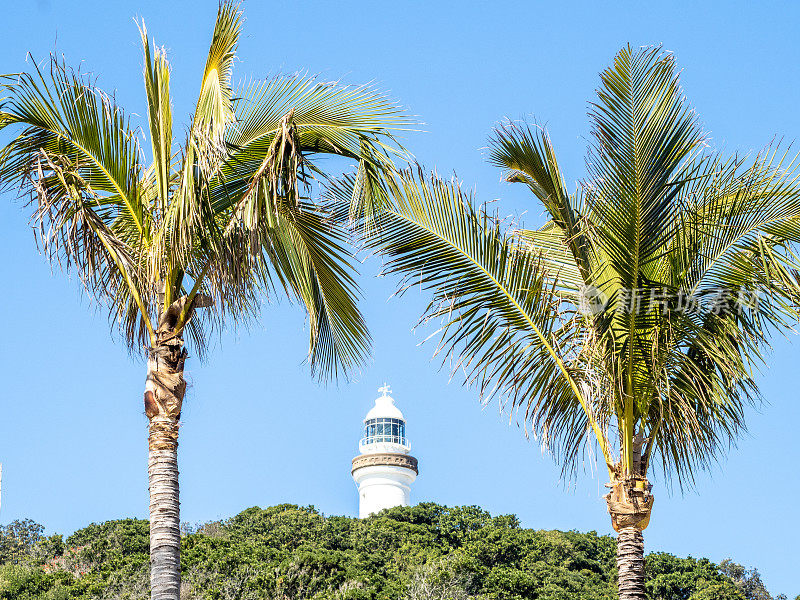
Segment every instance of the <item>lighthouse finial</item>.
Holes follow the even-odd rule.
[[[384,381],[384,385],[382,387],[378,388],[378,391],[382,393],[382,396],[386,397],[387,395],[391,393],[391,389],[389,385],[385,382]]]

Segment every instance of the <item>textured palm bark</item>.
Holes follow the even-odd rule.
[[[150,499],[150,550],[151,600],[178,600],[180,592],[180,534],[179,489],[177,459],[177,421],[150,421],[150,445],[148,466]]]
[[[151,600],[180,600],[180,533],[179,488],[177,457],[179,420],[186,389],[186,383],[183,374],[187,354],[181,334],[195,308],[212,306],[212,299],[199,293],[188,307],[188,297],[181,297],[167,308],[160,316],[154,347],[148,349],[148,367],[144,398],[145,412],[149,420],[149,450],[150,534]]]
[[[644,568],[644,544],[642,532],[636,527],[630,526],[622,528],[618,533],[617,545],[618,590],[619,600],[646,600]]]
[[[147,379],[144,398],[145,412],[149,420],[149,458],[148,462],[150,505],[150,534],[151,600],[179,600],[180,590],[180,533],[179,488],[177,458],[179,420],[186,387],[183,373],[186,354],[181,337],[174,330],[179,307],[162,315],[157,333],[157,344],[149,350]]]
[[[609,484],[610,492],[605,497],[614,530],[618,533],[617,542],[618,590],[619,600],[642,600],[646,599],[645,584],[644,542],[642,532],[649,524],[654,501],[652,487],[646,476],[646,468],[642,460],[641,451],[644,439],[640,432],[634,439],[632,474],[623,476],[622,464],[617,464]]]

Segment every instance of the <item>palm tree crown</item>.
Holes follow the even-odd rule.
[[[507,181],[525,184],[544,207],[549,220],[536,230],[509,226],[475,205],[457,183],[409,170],[366,195],[356,176],[342,179],[331,194],[344,207],[354,189],[361,192],[360,210],[349,211],[363,227],[366,215],[378,214],[364,233],[369,246],[387,257],[386,272],[405,276],[401,289],[418,283],[434,293],[424,319],[442,320],[440,350],[487,396],[499,395],[522,413],[532,432],[568,471],[574,473],[589,446],[596,444],[610,475],[609,511],[616,530],[645,528],[653,501],[647,476],[652,458],[657,455],[665,473],[690,486],[696,467],[706,467],[742,432],[745,406],[759,397],[751,370],[760,364],[770,331],[787,329],[797,318],[797,264],[790,245],[800,240],[800,194],[797,164],[774,146],[750,159],[713,152],[680,89],[673,57],[653,47],[635,51],[628,47],[619,52],[612,67],[602,73],[597,102],[591,103],[592,140],[587,159],[587,177],[570,194],[546,132],[535,125],[508,122],[498,127],[491,140],[490,161],[504,170]],[[643,593],[643,578],[632,596]]]
[[[35,202],[34,220],[40,242],[50,258],[77,272],[94,297],[108,303],[112,318],[132,348],[155,344],[161,318],[173,305],[177,330],[188,329],[198,353],[204,350],[208,326],[255,315],[259,296],[279,291],[304,303],[311,323],[310,360],[325,375],[356,366],[368,349],[369,336],[355,303],[357,293],[342,233],[308,197],[312,180],[326,176],[315,164],[316,155],[331,154],[365,162],[376,173],[391,167],[392,156],[400,152],[390,133],[409,124],[395,104],[371,89],[342,86],[299,75],[255,82],[233,91],[232,71],[242,19],[235,3],[221,3],[193,118],[183,141],[174,139],[169,70],[165,50],[152,46],[143,22],[140,28],[144,52],[144,73],[152,162],[146,165],[139,135],[113,97],[99,90],[87,76],[76,73],[52,57],[48,68],[2,78],[0,131],[19,130],[0,155],[0,182],[5,189],[18,189]],[[206,307],[201,319],[189,319],[193,308]]]

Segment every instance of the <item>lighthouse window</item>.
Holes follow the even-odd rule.
[[[361,442],[362,444],[377,443],[393,443],[407,445],[407,441],[405,437],[405,421],[395,418],[377,418],[368,420],[365,424],[365,435]]]

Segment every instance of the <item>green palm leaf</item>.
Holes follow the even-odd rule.
[[[137,139],[122,110],[113,99],[91,84],[89,77],[74,73],[53,57],[47,74],[37,66],[33,72],[3,77],[2,88],[8,96],[0,112],[0,130],[21,129],[0,153],[0,182],[5,189],[18,189],[37,205],[33,219],[40,242],[50,258],[61,262],[67,269],[74,268],[91,293],[110,305],[113,322],[121,326],[132,347],[148,338],[153,329],[147,316],[150,299],[146,284],[147,264],[139,258],[136,247],[148,244],[153,223],[150,215],[146,181],[142,181],[141,154]]]
[[[551,451],[571,459],[585,443],[587,430],[593,428],[600,432],[605,425],[586,403],[583,372],[577,368],[582,342],[576,335],[571,310],[564,311],[565,289],[573,290],[576,284],[574,268],[565,270],[563,257],[545,251],[541,241],[535,248],[520,245],[516,235],[503,233],[499,220],[474,206],[456,183],[405,171],[388,183],[384,207],[366,244],[389,259],[383,272],[402,275],[401,291],[415,284],[433,292],[433,299],[422,321],[441,321],[439,346],[455,371],[464,370],[468,381],[477,385],[484,396],[497,395],[524,409],[533,431]],[[347,207],[358,179],[353,176],[343,179],[330,189],[331,200]]]

